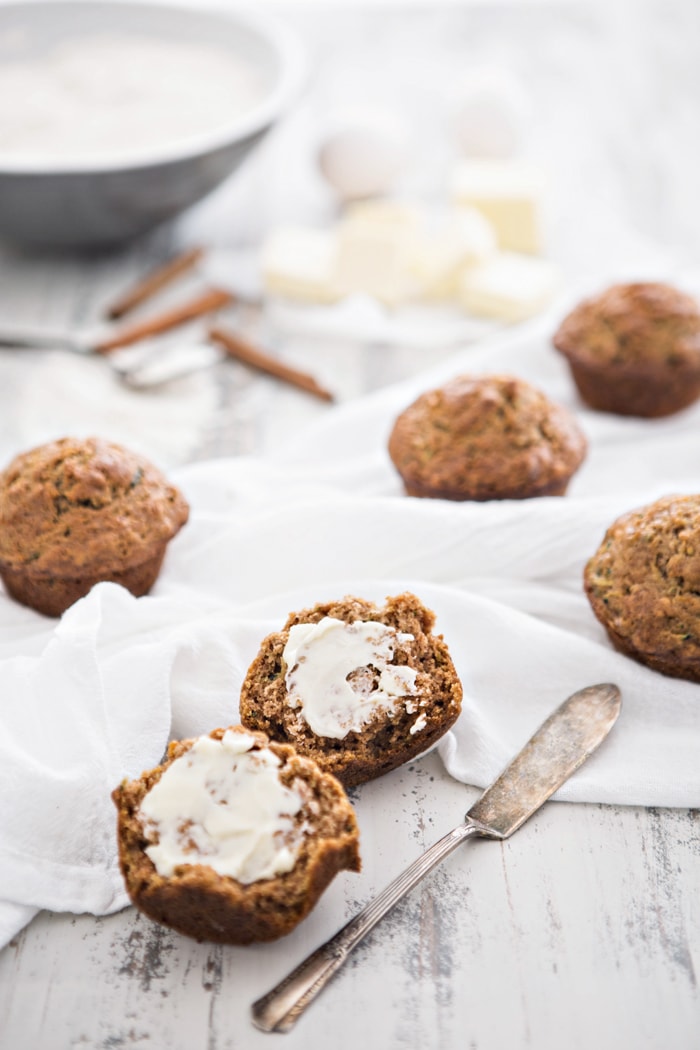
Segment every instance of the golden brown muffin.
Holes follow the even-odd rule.
[[[692,404],[700,395],[700,312],[694,298],[662,283],[632,283],[612,286],[601,294],[583,301],[562,322],[553,339],[554,345],[566,358],[582,399],[593,408],[611,413],[652,418],[670,415]]]
[[[389,438],[389,453],[409,496],[478,501],[564,495],[571,478],[586,456],[587,441],[574,416],[528,383],[512,376],[464,376],[456,378],[439,388],[426,392],[398,416]]]
[[[282,630],[267,637],[247,673],[240,695],[240,719],[248,728],[261,730],[273,739],[291,744],[301,753],[313,758],[322,769],[335,775],[346,787],[359,784],[384,774],[426,750],[440,738],[456,720],[461,710],[462,688],[444,640],[432,632],[436,616],[413,595],[408,592],[388,599],[384,608],[353,596],[290,614]],[[340,645],[353,644],[353,630],[345,631],[341,625],[378,625],[388,647],[382,662],[375,653],[370,662],[358,665],[330,661],[328,674],[320,678],[331,709],[340,690],[347,682],[352,693],[351,702],[365,700],[371,705],[362,724],[333,730],[337,735],[314,731],[309,722],[309,706],[296,697],[293,677],[297,666],[289,666],[284,655],[295,625],[329,623],[341,635]],[[398,679],[393,698],[380,705],[376,700],[385,689],[383,666]]]
[[[277,776],[281,785],[298,795],[302,806],[293,818],[299,842],[292,869],[276,875],[246,882],[221,874],[207,864],[195,841],[207,842],[202,828],[182,828],[193,836],[186,849],[193,860],[177,865],[171,875],[161,875],[146,850],[159,843],[158,832],[140,812],[145,797],[175,762],[187,762],[187,753],[199,741],[191,740],[170,743],[166,762],[133,781],[124,781],[112,794],[119,815],[117,824],[120,864],[130,899],[145,915],[194,939],[234,944],[273,940],[290,932],[310,911],[334,876],[343,869],[359,871],[358,830],[354,812],[340,784],[290,747],[269,742],[265,736],[236,727],[214,730],[208,738],[220,742],[228,731],[242,735],[252,742],[249,751],[259,754],[268,751],[278,760]],[[225,794],[218,794],[215,780],[206,786],[215,802],[218,819],[240,833],[241,794],[239,782]]]
[[[97,438],[77,439],[63,438],[18,455],[0,475],[0,575],[11,597],[47,616],[58,616],[100,581],[118,582],[137,596],[147,593],[157,578],[168,542],[188,519],[189,507],[181,493],[145,458],[117,444]]]
[[[623,515],[610,526],[598,550],[587,563],[584,574],[585,591],[594,612],[617,649],[638,661],[666,675],[700,682],[700,495],[663,498],[649,505]]]

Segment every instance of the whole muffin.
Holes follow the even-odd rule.
[[[457,500],[519,499],[564,494],[570,480],[585,458],[588,442],[573,415],[530,384],[513,376],[462,376],[422,395],[399,415],[392,430],[388,446],[391,459],[402,478],[408,496]]]
[[[131,901],[149,917],[195,939],[234,944],[273,940],[290,932],[308,913],[339,870],[359,871],[358,830],[354,812],[340,784],[309,759],[298,756],[292,747],[270,743],[264,735],[235,726],[195,739],[171,743],[166,762],[133,781],[124,781],[112,794],[118,813],[117,829],[121,869]]]
[[[672,414],[694,403],[700,395],[700,312],[693,298],[668,285],[660,283],[618,284],[578,305],[562,322],[553,339],[554,345],[566,358],[582,399],[593,408],[611,413],[644,417],[659,417]]]
[[[0,575],[11,597],[45,615],[57,617],[101,580],[120,583],[138,597],[148,592],[157,578],[168,542],[188,519],[189,508],[185,499],[147,459],[117,444],[97,438],[77,439],[63,438],[18,455],[0,475]]]
[[[347,787],[381,776],[426,750],[442,736],[456,720],[461,710],[462,687],[442,636],[431,633],[436,617],[410,592],[388,598],[384,607],[351,596],[290,614],[282,630],[265,638],[240,690],[240,716],[245,727],[264,731],[271,739],[292,744],[298,752],[312,758],[325,771],[333,774]]]
[[[587,563],[584,573],[585,591],[594,613],[618,650],[661,673],[700,683],[700,495],[661,498],[649,505],[623,515],[610,526],[600,547]]]

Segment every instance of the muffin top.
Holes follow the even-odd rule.
[[[78,577],[97,571],[102,573],[129,568],[149,559],[186,523],[190,509],[185,499],[147,459],[117,444],[97,438],[77,439],[63,438],[18,455],[0,475],[0,566],[16,569],[25,568],[33,574]]]
[[[637,652],[654,656],[674,656],[684,663],[694,663],[700,660],[700,543],[697,538],[700,525],[700,495],[663,498],[649,505],[623,515],[610,526],[600,547],[586,565],[584,576],[587,595],[598,618]]]
[[[554,488],[573,474],[585,457],[587,442],[576,420],[568,410],[552,402],[540,391],[523,380],[510,376],[467,376],[459,376],[444,386],[423,394],[397,418],[389,440],[389,453],[397,469],[405,480],[433,495],[456,499],[513,498]]]
[[[592,363],[618,366],[661,363],[675,367],[700,369],[700,312],[697,302],[690,296],[668,285],[660,283],[632,283],[614,285],[598,295],[582,302],[563,320],[553,339],[555,347],[566,356]]]

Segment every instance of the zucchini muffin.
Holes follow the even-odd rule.
[[[407,593],[388,598],[383,608],[353,596],[290,614],[282,630],[267,637],[247,673],[240,696],[241,722],[250,729],[260,729],[273,739],[293,745],[298,752],[313,758],[324,771],[334,774],[347,788],[388,772],[426,750],[442,736],[456,720],[461,710],[462,688],[443,638],[432,633],[435,617],[413,594]]]
[[[553,339],[554,345],[567,359],[574,381],[583,400],[594,409],[617,414],[644,417],[663,417],[679,411],[695,402],[700,395],[700,313],[697,302],[690,296],[663,283],[632,283],[612,286],[599,295],[582,302],[563,320]]]
[[[587,563],[584,574],[585,591],[594,613],[619,651],[663,674],[700,683],[700,495],[664,498],[623,515],[610,526],[600,547]]]
[[[119,815],[117,825],[120,865],[130,900],[149,917],[195,939],[234,944],[273,940],[288,933],[308,914],[336,873],[344,869],[359,871],[358,830],[354,812],[340,784],[290,747],[269,742],[265,736],[234,726],[195,739],[171,743],[165,762],[134,781],[124,781],[112,794]]]
[[[9,594],[18,601],[48,616],[59,616],[101,580],[120,583],[136,596],[148,593],[157,578],[168,542],[188,520],[189,508],[185,499],[147,459],[117,444],[97,438],[77,439],[63,438],[18,455],[0,475],[0,575]]]
[[[507,375],[481,376],[463,375],[436,389],[424,393],[398,416],[389,438],[389,454],[402,479],[408,496],[479,501],[564,495],[571,478],[585,458],[588,443],[578,423],[570,411],[550,401],[545,394],[523,380]]]

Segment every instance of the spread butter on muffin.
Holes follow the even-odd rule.
[[[194,739],[171,743],[166,761],[137,780],[123,782],[112,794],[118,813],[117,828],[120,864],[130,900],[149,917],[195,939],[234,944],[273,940],[290,932],[311,910],[326,887],[340,870],[360,871],[357,825],[354,812],[340,784],[289,746],[270,743],[264,735],[235,726]]]
[[[148,592],[158,576],[167,544],[188,519],[189,507],[183,495],[145,458],[117,444],[93,437],[85,439],[62,438],[18,455],[0,475],[0,575],[9,594],[18,601],[48,616],[59,616],[100,580],[120,583],[138,597]]]
[[[572,413],[551,401],[544,393],[523,380],[509,375],[462,376],[423,394],[397,417],[389,439],[389,454],[410,496],[460,501],[471,500],[479,501],[564,495],[571,478],[586,457],[587,440]]]
[[[298,752],[314,759],[322,769],[335,775],[347,787],[381,776],[431,747],[456,720],[461,710],[462,688],[444,639],[432,633],[436,616],[413,595],[406,593],[387,599],[383,608],[357,597],[347,597],[290,614],[282,630],[267,637],[247,673],[241,690],[240,713],[244,726],[264,731],[270,738],[292,744]]]
[[[700,683],[700,495],[663,498],[621,516],[608,529],[598,551],[588,560],[584,573],[585,591],[594,613],[605,628],[611,641],[618,650],[661,673]]]
[[[696,299],[663,283],[641,282],[615,285],[598,295],[584,301],[565,317],[553,338],[554,345],[567,359],[574,381],[583,400],[594,409],[617,414],[651,418],[670,415],[692,405],[700,395],[700,313]]]

